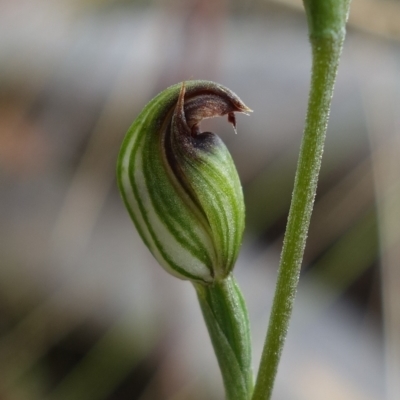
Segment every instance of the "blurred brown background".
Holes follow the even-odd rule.
[[[218,81],[233,90],[255,111],[250,117],[238,116],[238,136],[222,118],[206,122],[202,128],[219,133],[230,149],[243,182],[247,211],[247,227],[243,248],[235,272],[248,303],[253,329],[255,371],[258,364],[269,313],[306,110],[310,67],[310,55],[305,18],[300,0],[192,0],[142,1],[126,0],[0,0],[0,400],[194,400],[223,398],[220,376],[192,286],[165,274],[142,244],[124,208],[115,185],[115,161],[124,134],[139,111],[156,93],[181,80],[206,79]],[[400,400],[400,111],[400,2],[396,0],[354,0],[334,97],[319,187],[297,300],[273,398],[285,400]]]

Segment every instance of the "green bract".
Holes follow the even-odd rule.
[[[181,278],[208,284],[227,277],[236,260],[241,242],[244,225],[244,207],[242,189],[236,169],[227,148],[218,136],[209,132],[201,133],[199,129],[200,120],[217,116],[228,115],[228,120],[235,126],[234,112],[246,112],[250,111],[235,94],[223,86],[208,81],[190,81],[169,87],[149,102],[131,126],[125,138],[120,151],[117,169],[118,183],[123,199],[132,219],[145,243],[157,260],[167,271]]]

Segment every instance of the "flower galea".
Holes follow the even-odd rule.
[[[245,113],[251,111],[232,91],[216,83],[205,81],[189,81],[169,87],[148,103],[131,126],[123,142],[119,156],[117,170],[118,184],[125,204],[134,223],[144,242],[157,260],[168,272],[180,278],[206,284],[226,278],[234,266],[242,239],[245,212],[241,184],[231,156],[221,139],[214,133],[200,131],[199,123],[206,118],[227,115],[230,123],[235,127],[235,112]]]

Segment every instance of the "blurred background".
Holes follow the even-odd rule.
[[[255,372],[257,367],[266,330],[306,110],[310,70],[310,50],[301,0],[152,0],[0,0],[0,400],[194,400],[223,398],[222,382],[192,285],[169,276],[158,266],[140,240],[119,197],[115,182],[115,162],[123,136],[142,107],[158,92],[179,81],[191,79],[213,79],[235,91],[254,112],[250,117],[239,115],[237,136],[223,118],[205,122],[202,129],[218,132],[231,151],[243,184],[247,210],[246,234],[235,272],[248,303],[253,331]],[[400,108],[400,2],[396,0],[354,0],[334,97],[318,191],[294,313],[273,396],[277,400],[400,400]]]

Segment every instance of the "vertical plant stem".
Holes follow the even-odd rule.
[[[252,400],[265,400],[270,399],[277,370],[289,324],[294,302],[312,210],[315,197],[329,114],[335,79],[345,34],[344,26],[347,16],[349,2],[344,1],[336,15],[331,16],[330,1],[304,1],[309,18],[310,36],[312,51],[312,73],[307,115],[297,168],[291,204],[281,257],[275,294],[273,302],[267,335],[263,350],[257,379]],[[334,19],[339,15],[341,21]],[[338,5],[341,0],[334,0]]]
[[[223,378],[227,400],[250,400],[253,387],[253,380],[251,368],[251,350],[249,322],[245,303],[239,288],[236,283],[235,279],[231,275],[221,281],[217,281],[209,286],[194,283],[202,311],[210,336]]]

